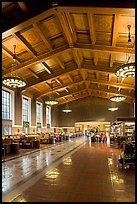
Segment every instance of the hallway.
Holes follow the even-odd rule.
[[[126,169],[122,170],[121,167],[118,167],[118,158],[120,150],[112,145],[109,147],[104,143],[91,143],[91,141],[86,138],[80,138],[72,142],[72,141],[67,142],[74,148],[73,145],[79,143],[77,151],[68,154],[64,157],[60,158],[60,162],[48,169],[44,170],[44,173],[42,177],[38,179],[34,179],[35,175],[30,181],[32,186],[28,186],[28,188],[24,188],[24,192],[20,193],[19,194],[17,186],[16,193],[10,202],[135,202],[135,168]],[[60,153],[58,148],[55,154],[62,153],[62,149]],[[3,198],[3,202],[7,201],[6,200],[6,195],[4,200]],[[68,145],[66,143],[61,145]],[[18,160],[15,159],[14,162]],[[15,166],[15,171],[17,170]],[[38,164],[41,165],[41,163]]]

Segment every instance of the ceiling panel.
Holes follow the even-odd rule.
[[[93,95],[109,99],[115,92],[116,87],[119,86],[121,90],[126,96],[126,102],[131,104],[134,100],[135,82],[134,78],[119,79],[118,85],[115,73],[117,66],[126,62],[128,49],[127,48],[127,43],[128,35],[127,24],[131,24],[131,29],[132,49],[131,47],[132,60],[135,60],[135,8],[105,7],[87,6],[60,6],[47,8],[45,3],[39,5],[36,1],[33,5],[23,1],[21,6],[20,2],[10,2],[2,2],[2,18],[4,29],[2,36],[2,76],[10,74],[13,61],[13,46],[15,43],[16,47],[17,65],[14,73],[22,76],[27,81],[27,86],[23,92],[25,94],[35,94],[36,99],[45,99],[52,92],[59,101],[59,105],[64,103],[75,100],[84,97],[89,97]],[[6,18],[12,18],[15,22],[6,22]],[[50,85],[52,80],[54,81],[52,91]],[[21,12],[24,16],[22,22],[20,18]],[[41,8],[41,12],[38,13],[37,8]]]

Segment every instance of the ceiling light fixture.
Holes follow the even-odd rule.
[[[50,106],[52,106],[58,104],[58,101],[55,100],[51,94],[50,93],[49,100],[45,101],[46,104]],[[51,80],[51,89],[53,89],[52,82],[54,80]]]
[[[62,111],[66,113],[68,113],[72,112],[72,111],[69,106],[67,102],[65,105],[65,107]]]
[[[128,48],[129,52],[127,54],[127,62],[124,64],[120,66],[116,69],[116,76],[119,77],[134,77],[135,75],[135,62],[131,62],[131,57],[132,59],[131,54],[132,54],[131,51],[132,51],[131,49],[132,43],[131,45],[131,40],[130,33],[131,25],[129,25],[127,26],[129,31],[128,38]]]
[[[25,80],[18,76],[12,73],[13,69],[16,65],[16,55],[15,53],[16,45],[13,45],[14,51],[13,55],[13,59],[14,63],[12,65],[10,76],[3,77],[2,81],[3,85],[7,86],[8,87],[16,89],[17,88],[22,88],[26,86],[26,84]]]
[[[126,97],[118,94],[120,94],[120,93],[119,89],[120,90],[118,86],[117,89],[119,91],[117,91],[116,95],[111,97],[110,100],[114,102],[119,102],[124,101]],[[117,84],[118,82],[118,77],[117,79]]]
[[[125,100],[125,98],[126,97],[117,95],[112,97],[111,96],[110,100],[116,102],[120,102]]]
[[[107,109],[110,111],[115,111],[119,109],[119,108],[115,106],[115,102],[111,102],[111,107]]]
[[[118,109],[118,107],[110,107],[112,108],[108,108],[108,110],[113,111],[119,110]]]

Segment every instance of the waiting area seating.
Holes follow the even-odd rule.
[[[131,142],[125,143],[124,141],[123,145],[123,149],[120,156],[122,157],[119,159],[119,163],[123,165],[122,166],[123,169],[126,168],[127,164],[129,166],[135,165],[135,144]]]
[[[57,142],[62,142],[66,140],[69,140],[69,138],[73,138],[82,136],[82,133],[67,133],[61,132],[63,133],[51,133],[31,134],[24,134],[13,136],[15,135],[4,136],[2,139],[2,151],[3,155],[10,154],[19,154],[20,150],[20,148],[23,149],[39,149],[41,144],[54,144]]]

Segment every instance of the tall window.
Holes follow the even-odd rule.
[[[22,101],[22,115],[23,121],[24,121],[28,122],[29,120],[29,100],[25,98],[23,98]]]
[[[37,102],[36,105],[36,122],[38,123],[42,123],[42,105],[41,104]]]
[[[10,91],[3,89],[2,92],[2,135],[11,135],[12,133],[12,123],[13,109],[11,108],[12,102],[12,95]]]
[[[46,106],[46,124],[50,124],[51,126],[51,108],[48,106]]]
[[[10,92],[3,90],[2,91],[2,119],[10,120]]]

